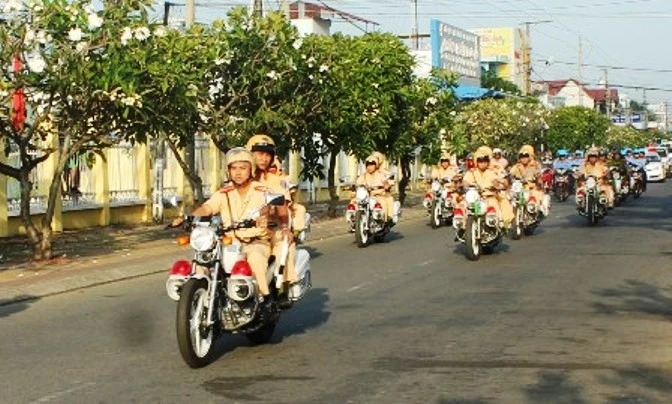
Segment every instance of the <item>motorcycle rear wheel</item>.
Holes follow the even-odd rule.
[[[183,360],[192,368],[200,368],[206,366],[212,361],[213,351],[216,333],[214,329],[215,325],[204,331],[201,324],[207,315],[208,285],[207,280],[201,279],[190,279],[182,288],[177,307],[177,312],[176,325],[178,346]]]
[[[259,345],[267,343],[272,337],[277,324],[277,319],[264,325],[256,331],[249,333],[245,334],[246,338],[254,345]]]

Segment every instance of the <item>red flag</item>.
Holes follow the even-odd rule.
[[[27,114],[26,109],[25,95],[23,89],[19,87],[14,93],[12,97],[12,107],[13,111],[12,122],[14,127],[16,131],[22,131],[25,123]],[[13,62],[13,66],[15,75],[18,75],[22,68],[22,64],[19,57],[15,57]]]

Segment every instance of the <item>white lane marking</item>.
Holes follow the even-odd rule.
[[[429,261],[425,261],[420,263],[415,266],[417,266],[421,267],[429,265],[435,262],[434,260],[427,260]]]
[[[67,389],[55,392],[51,394],[42,397],[32,402],[35,403],[43,403],[58,399],[64,396],[84,389],[92,386],[97,383],[91,382],[86,383],[77,383],[71,387]]]
[[[346,290],[346,293],[349,293],[357,290],[362,288],[363,287],[367,285],[367,283],[363,283],[358,285],[357,285],[350,288]]]

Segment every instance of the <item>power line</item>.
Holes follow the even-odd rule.
[[[590,64],[584,63],[583,66],[604,69],[618,70],[635,71],[643,72],[662,73],[672,73],[672,69],[660,69],[637,67],[616,66],[610,65]],[[579,63],[567,61],[560,61],[552,60],[550,64],[556,63],[566,65],[571,65],[575,66]],[[549,62],[544,60],[536,60],[539,62],[543,62],[548,64]]]

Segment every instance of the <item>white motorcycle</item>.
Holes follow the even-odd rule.
[[[362,185],[358,185],[355,191],[356,204],[349,204],[346,211],[346,220],[348,220],[351,226],[351,230],[354,230],[357,244],[361,249],[371,243],[371,238],[377,242],[382,242],[385,236],[397,222],[400,212],[400,204],[396,200],[394,203],[394,213],[391,222],[386,220],[382,204],[375,197],[370,195],[370,191],[384,188],[382,187],[376,187],[370,188]]]
[[[424,199],[423,204],[427,210],[430,218],[430,226],[435,229],[444,224],[451,224],[453,215],[454,204],[450,193],[445,187],[446,184],[450,184],[453,180],[447,177],[440,180],[436,179],[431,182],[431,191],[427,193]]]
[[[266,343],[272,336],[283,309],[281,303],[287,308],[304,297],[311,288],[310,255],[305,249],[297,249],[296,268],[300,281],[285,290],[284,281],[284,272],[289,246],[288,239],[284,240],[281,256],[272,258],[267,271],[271,302],[262,302],[257,292],[258,287],[250,266],[242,252],[242,246],[225,236],[227,232],[255,226],[260,211],[256,211],[244,220],[224,228],[219,217],[197,217],[184,223],[192,231],[189,237],[181,237],[179,243],[183,245],[190,244],[195,253],[192,261],[180,260],[173,264],[166,285],[167,294],[173,300],[178,302],[176,323],[178,346],[184,361],[192,368],[202,367],[211,362],[215,341],[224,333],[242,333],[254,344]],[[283,195],[268,195],[266,205],[280,206],[285,203]]]
[[[500,244],[503,236],[503,232],[496,211],[493,207],[489,206],[480,189],[476,187],[469,187],[465,193],[466,211],[466,221],[463,223],[454,219],[453,225],[457,232],[457,240],[465,244],[466,250],[465,249],[466,256],[469,260],[474,261],[478,260],[482,253],[491,254],[496,246]]]
[[[511,186],[511,199],[514,215],[514,221],[511,226],[510,235],[513,240],[520,240],[523,234],[527,236],[532,235],[536,227],[539,225],[541,218],[539,202],[530,197],[529,190],[525,188],[524,183],[519,179],[514,179]]]

